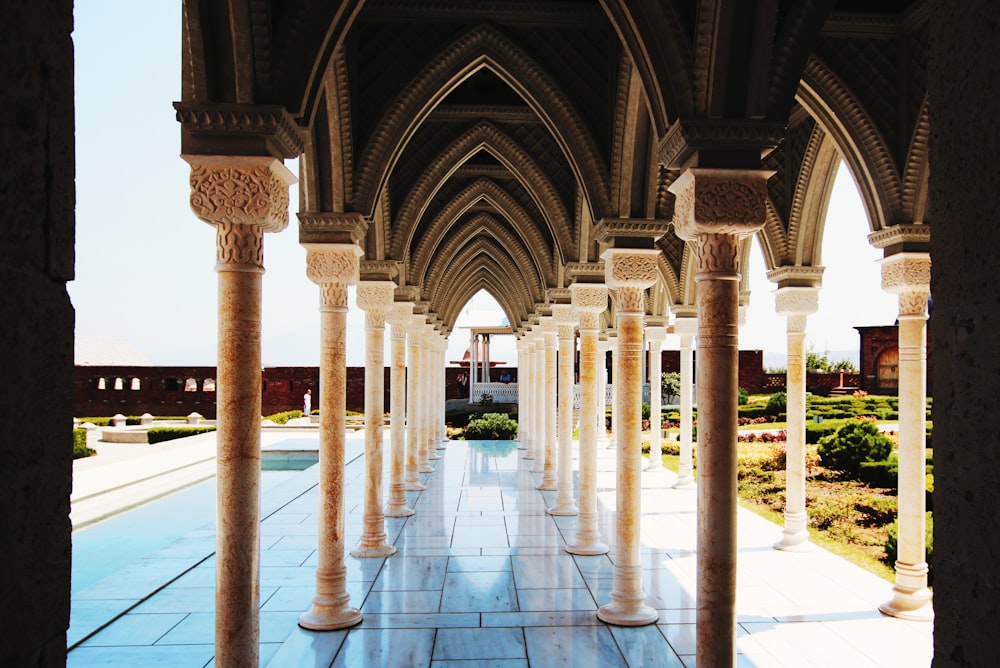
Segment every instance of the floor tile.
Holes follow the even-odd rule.
[[[603,668],[619,667],[623,668],[627,665],[608,628],[604,625],[589,627],[545,627],[524,629],[529,663],[533,668],[553,666],[591,666]]]
[[[654,624],[640,627],[623,627],[609,626],[612,635],[629,666],[637,666],[653,668],[683,668],[683,663]]]
[[[126,667],[139,666],[145,667],[161,666],[168,668],[203,668],[214,656],[214,645],[153,646],[138,647],[79,647],[68,654],[66,664],[68,668],[89,668],[95,666],[119,666]]]
[[[405,666],[410,667],[429,666],[435,633],[434,629],[376,629],[362,628],[349,631],[332,665],[336,667],[353,668],[360,666]]]
[[[372,591],[365,599],[361,609],[363,613],[435,613],[441,611],[450,612],[454,610],[443,610],[441,605],[442,595],[440,590],[410,590],[408,591]]]
[[[446,574],[441,601],[441,612],[500,612],[517,610],[517,600],[512,572],[507,571],[452,573]]]
[[[186,617],[188,613],[152,614],[134,614],[130,613],[123,616],[84,642],[80,647],[111,646],[131,646],[152,645]]]
[[[570,589],[519,589],[517,593],[520,612],[560,611],[575,611],[579,610],[596,612],[598,608],[593,597],[588,589],[582,588],[572,588]]]
[[[438,631],[433,656],[434,660],[470,660],[481,661],[507,659],[527,659],[523,631],[518,628],[473,628],[471,629],[442,629]]]
[[[292,667],[301,668],[325,668],[332,663],[343,642],[349,630],[341,630],[318,632],[309,631],[296,626],[266,665],[272,668],[288,668]]]

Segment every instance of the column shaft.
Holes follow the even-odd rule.
[[[674,487],[679,488],[687,488],[693,486],[694,482],[693,471],[693,445],[692,441],[693,413],[693,336],[686,334],[680,334],[680,385],[679,454],[678,477]]]
[[[259,637],[260,416],[261,398],[260,333],[262,271],[228,271],[220,266],[218,276],[219,296],[218,347],[217,526],[216,613],[216,660],[219,666],[257,665]],[[261,229],[234,230],[262,236]]]
[[[384,514],[390,517],[406,517],[414,514],[413,509],[408,506],[405,494],[406,486],[404,475],[406,460],[405,444],[406,364],[406,325],[412,305],[400,303],[395,305],[391,328],[390,361],[391,365],[390,380],[390,496]]]
[[[559,386],[558,399],[558,451],[557,474],[557,495],[554,506],[547,511],[553,515],[576,515],[578,511],[573,492],[572,469],[573,396],[573,368],[575,347],[573,307],[568,305],[553,307],[559,328],[558,377]]]
[[[407,418],[406,423],[407,437],[406,471],[405,482],[407,491],[421,491],[427,488],[421,482],[419,474],[424,472],[425,466],[421,455],[420,426],[420,396],[419,377],[421,373],[420,360],[419,338],[423,320],[421,316],[412,316],[408,333],[408,350],[409,366],[407,376]]]
[[[649,347],[650,418],[650,449],[647,470],[663,470],[662,455],[662,343],[666,331],[662,325],[654,325],[647,328]]]

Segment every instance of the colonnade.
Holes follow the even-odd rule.
[[[595,461],[604,418],[602,350],[614,353],[613,433],[617,467],[614,579],[610,599],[596,614],[611,625],[638,625],[656,622],[657,612],[644,603],[640,543],[641,362],[645,340],[650,343],[651,378],[658,387],[660,349],[666,323],[645,321],[644,292],[656,282],[658,250],[651,243],[666,231],[655,221],[608,221],[599,223],[595,238],[607,247],[601,262],[573,267],[569,303],[552,304],[519,338],[521,445],[543,490],[557,491],[551,515],[578,515],[577,534],[565,549],[577,555],[608,552],[596,525]],[[360,245],[348,242],[365,223],[342,214],[299,214],[303,225],[340,230],[331,242],[305,242],[307,276],[319,286],[321,336],[320,459],[319,539],[315,597],[298,622],[306,629],[325,630],[349,627],[362,621],[346,592],[343,495],[345,404],[347,287],[357,284],[357,305],[366,315],[366,472],[363,535],[351,554],[356,558],[386,557],[396,550],[386,539],[383,518],[411,515],[404,492],[424,489],[419,475],[432,473],[437,448],[444,443],[445,336],[418,304],[401,298],[388,263],[362,263]],[[767,171],[690,168],[669,187],[676,197],[674,225],[679,237],[696,243],[698,311],[678,312],[673,331],[680,336],[681,384],[680,488],[692,485],[691,394],[693,336],[698,333],[699,426],[697,592],[698,662],[707,665],[731,665],[735,657],[736,527],[736,417],[738,325],[737,244],[764,224]],[[218,568],[216,606],[216,659],[220,666],[256,662],[259,636],[260,303],[264,232],[284,228],[281,194],[293,180],[278,160],[258,158],[191,159],[193,199],[210,196],[221,180],[270,194],[266,206],[238,211],[225,207],[195,210],[216,228],[219,286]],[[917,619],[931,616],[924,537],[923,426],[926,393],[925,344],[930,262],[926,252],[910,250],[928,242],[925,226],[900,226],[872,236],[872,244],[885,249],[883,288],[900,296],[900,414],[899,557],[892,599],[881,607],[885,613]],[[776,308],[788,318],[788,489],[784,531],[776,547],[789,550],[808,543],[804,487],[804,358],[802,339],[806,316],[816,310],[816,277],[778,271]],[[384,323],[391,324],[391,459],[388,502],[382,507]],[[573,498],[572,461],[574,327],[580,330],[580,498]],[[599,325],[610,294],[614,300],[614,332],[600,342]],[[654,421],[653,454],[659,451],[659,425]],[[653,417],[659,416],[659,391],[654,388]]]

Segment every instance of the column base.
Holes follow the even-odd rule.
[[[543,480],[542,483],[536,486],[536,489],[540,491],[557,491],[557,485],[554,483],[548,483]]]
[[[426,486],[418,482],[405,482],[405,490],[409,492],[422,491],[426,490]]]
[[[886,615],[913,621],[925,621],[930,622],[934,620],[934,613],[931,600],[932,594],[928,589],[918,590],[904,590],[895,585],[893,589],[893,596],[891,600],[879,606],[879,611]]]
[[[658,621],[658,611],[644,604],[634,605],[624,605],[618,602],[612,602],[599,608],[597,615],[598,619],[607,623],[619,626],[640,626],[652,624]]]
[[[556,504],[551,508],[547,509],[547,514],[555,516],[575,516],[579,514],[579,509],[573,500],[565,501],[561,502],[557,497]]]
[[[386,506],[383,513],[384,517],[408,517],[414,515],[415,511],[404,504],[399,506]]]
[[[662,471],[666,470],[662,462],[662,456],[657,459],[651,454],[647,464],[643,470],[646,471]]]
[[[358,609],[345,605],[328,605],[315,600],[309,610],[301,614],[297,624],[304,629],[316,631],[325,631],[346,628],[359,624],[363,618],[362,613]]]
[[[418,469],[418,473],[427,474],[436,472],[434,468],[428,464],[422,464]]]
[[[565,546],[565,551],[571,554],[585,556],[589,556],[606,554],[610,551],[610,547],[597,539],[589,540],[584,540],[578,539],[577,542]]]
[[[680,466],[677,480],[672,487],[676,489],[687,489],[695,487],[695,481],[693,475],[693,469],[690,467]]]
[[[390,556],[396,553],[396,547],[384,542],[376,545],[355,548],[350,553],[351,556],[357,558],[382,558]]]
[[[431,448],[427,456],[428,461],[429,460],[436,460],[441,459],[439,458],[441,457],[436,454],[436,450],[435,448]]]
[[[807,528],[808,516],[805,512],[795,513],[785,511],[784,518],[785,525],[782,536],[778,542],[773,545],[774,549],[786,551],[810,551],[814,547],[809,541],[810,536]]]

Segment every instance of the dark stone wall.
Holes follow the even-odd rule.
[[[1000,378],[1000,277],[997,260],[1000,244],[997,216],[1000,211],[1000,136],[995,121],[1000,115],[1000,4],[990,0],[972,0],[959,4],[939,0],[932,6],[928,85],[931,118],[928,220],[934,225],[931,244],[933,312],[930,322],[933,340],[935,502],[934,543],[935,667],[996,665],[995,627],[1000,611],[1000,571],[995,567],[1000,548],[1000,411],[996,410],[997,383]]]
[[[71,485],[71,440],[74,314],[65,285],[74,275],[74,141],[72,4],[69,0],[21,1],[0,3],[0,78],[3,101],[0,105],[0,212],[0,349],[5,353],[0,398],[6,417],[0,448],[0,532],[3,544],[0,581],[0,666],[64,666],[66,631],[69,622],[71,525],[68,517]]]

